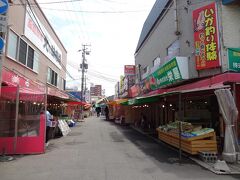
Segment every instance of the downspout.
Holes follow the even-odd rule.
[[[177,7],[178,9],[177,4],[178,6],[177,1],[179,0],[174,0],[174,8],[175,22],[175,35],[178,36],[180,35],[179,27],[178,12]]]

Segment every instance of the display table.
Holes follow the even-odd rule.
[[[181,149],[186,152],[193,155],[198,154],[200,151],[204,152],[209,151],[213,152],[217,152],[217,144],[216,139],[215,132],[210,132],[210,133],[202,135],[189,138],[187,138],[181,137]],[[178,134],[174,133],[166,132],[158,128],[157,127],[158,134],[158,138],[166,143],[171,145],[177,148],[179,148],[179,138]]]

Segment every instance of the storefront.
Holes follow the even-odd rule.
[[[0,124],[0,150],[1,154],[28,154],[43,153],[45,149],[45,113],[44,115],[46,96],[46,89],[44,85],[25,78],[11,71],[4,68],[2,70],[2,84],[0,102]]]
[[[147,120],[151,125],[151,121],[154,120],[153,124],[157,127],[165,127],[174,122],[178,122],[180,121],[190,123],[194,128],[198,127],[200,131],[200,129],[210,128],[214,131],[214,135],[209,136],[210,140],[216,139],[212,142],[211,146],[218,149],[218,152],[222,152],[223,145],[224,129],[224,124],[221,118],[218,101],[214,91],[217,89],[222,89],[226,88],[231,90],[233,95],[237,103],[238,110],[240,110],[239,103],[239,88],[240,77],[238,73],[225,73],[219,75],[183,85],[171,88],[159,89],[155,91],[149,95],[128,100],[127,105],[131,105],[133,108],[133,110],[141,114],[140,118],[140,122],[141,121],[143,114]],[[236,129],[239,135],[239,118],[235,125]],[[206,149],[213,150],[211,147],[203,147]],[[196,153],[196,151],[192,151],[190,152]],[[216,148],[216,142],[218,146]],[[238,139],[240,138],[238,134]]]

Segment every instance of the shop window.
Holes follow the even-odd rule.
[[[10,31],[9,31],[8,39],[8,43],[7,54],[8,56],[14,59],[17,59],[17,55],[18,43],[18,37],[14,32]]]

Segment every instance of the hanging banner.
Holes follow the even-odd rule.
[[[229,48],[228,51],[228,58],[229,70],[237,72],[240,72],[240,48]]]
[[[211,68],[215,68],[220,66],[219,49],[219,38],[218,31],[217,12],[216,3],[212,3],[208,5],[200,8],[193,11],[193,19],[194,35],[195,55],[196,65],[196,69],[199,70]]]

